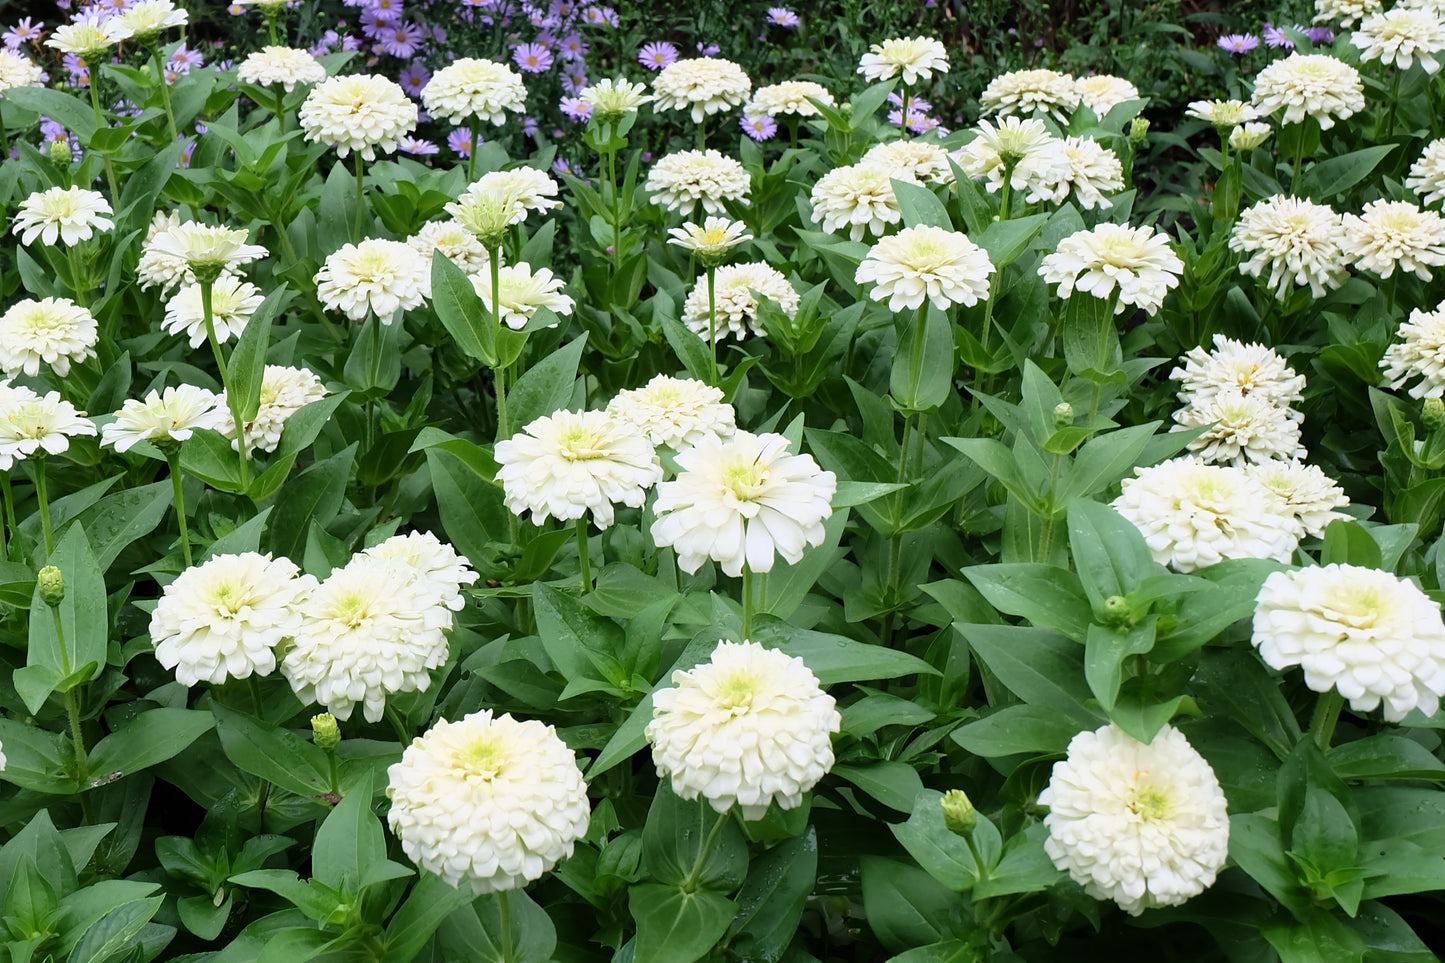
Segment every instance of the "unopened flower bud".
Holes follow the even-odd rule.
[[[51,160],[54,164],[67,166],[73,161],[73,153],[68,139],[57,139],[49,142],[48,151]]]
[[[337,719],[330,713],[322,713],[311,717],[311,723],[314,745],[328,751],[333,750],[340,744],[341,736]]]
[[[49,606],[54,607],[59,606],[65,596],[65,585],[62,572],[57,566],[49,565],[41,569],[38,574],[37,579],[41,600]]]
[[[1445,426],[1445,399],[1438,397],[1432,397],[1426,399],[1422,407],[1421,414],[1422,420],[1426,428],[1433,433]]]
[[[1147,136],[1149,130],[1150,124],[1148,120],[1144,118],[1136,118],[1132,121],[1129,133],[1129,141],[1132,147],[1137,148],[1143,144]]]
[[[971,835],[977,823],[977,812],[964,790],[953,789],[944,794],[941,801],[945,824],[950,831],[958,835],[965,836]]]
[[[1054,425],[1056,429],[1061,429],[1073,426],[1075,414],[1072,405],[1066,402],[1062,402],[1055,407],[1053,413]]]
[[[1133,613],[1133,607],[1125,596],[1114,595],[1107,598],[1104,605],[1106,617],[1112,622],[1119,623],[1126,621]]]

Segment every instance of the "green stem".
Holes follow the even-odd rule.
[[[264,705],[258,676],[254,673],[247,678],[247,687],[255,715],[259,719],[265,721]]]
[[[279,45],[278,35],[276,28],[277,13],[273,10],[267,10],[266,16],[269,44],[273,46]]]
[[[43,539],[47,556],[53,553],[54,546],[47,491],[44,456],[34,459],[34,481],[42,527]]]
[[[88,773],[87,753],[82,730],[79,706],[75,691],[71,689],[65,693],[64,699],[68,717],[76,769],[76,780],[83,790]],[[60,620],[58,612],[52,607],[58,633],[60,630]],[[63,635],[61,649],[64,651]]]
[[[164,66],[161,59],[159,47],[152,46],[151,52],[162,97],[163,105],[167,119],[171,142],[177,141],[179,137],[173,111],[169,87],[166,81]]]
[[[241,417],[240,400],[230,381],[228,367],[215,330],[212,300],[212,280],[198,279],[200,290],[206,332],[226,395],[228,408],[231,412],[237,436],[237,444],[239,460],[240,482],[243,488],[249,488],[250,481],[249,458],[249,447],[246,443],[244,433],[245,423]]]
[[[717,342],[715,296],[715,266],[709,264],[707,271],[709,318],[709,340],[711,352],[710,361],[710,385],[720,388],[717,358]]]
[[[909,137],[909,132],[907,124],[910,95],[909,85],[905,82],[902,87],[902,93],[900,119],[900,138],[906,141]]]
[[[179,446],[167,446],[165,453],[173,486],[175,511],[179,529],[184,563],[188,569],[193,565],[192,554],[189,540],[183,489],[183,478],[180,466]]]
[[[3,504],[5,531],[12,542],[17,529],[14,508],[14,501],[9,472],[0,473],[0,500]],[[9,544],[7,540],[3,554],[4,560],[9,558],[8,549]]]
[[[470,135],[470,149],[468,159],[468,181],[476,181],[476,162],[480,137],[480,118],[472,115],[469,119]]]
[[[753,583],[753,574],[749,565],[745,563],[742,570],[742,601],[743,605],[742,622],[742,641],[750,641],[754,612]]]
[[[91,99],[96,121],[97,129],[109,127],[103,116],[99,98],[99,64],[90,67],[89,87]],[[107,176],[107,180],[110,190],[112,204],[118,208],[121,195],[119,185],[109,153],[101,153]]]
[[[999,219],[1004,222],[1010,218],[1010,211],[1012,190],[1011,181],[1014,165],[1006,163],[1004,167],[1004,174],[1001,189],[1001,202]]]
[[[1305,150],[1306,132],[1302,125],[1296,141],[1290,191],[1291,195],[1295,194],[1301,171]]]
[[[404,722],[392,705],[386,704],[384,711],[386,717],[403,748],[409,746],[413,740],[413,735],[406,727]]]
[[[582,590],[584,594],[591,592],[592,587],[586,516],[576,519],[576,535],[578,547]]]
[[[620,244],[621,223],[620,194],[616,176],[616,151],[607,151],[607,161],[609,184],[611,191],[610,205],[612,234],[612,252],[611,256],[614,279],[620,272],[621,249]]]
[[[702,871],[715,846],[719,835],[724,825],[729,818],[729,810],[718,814],[718,818],[698,854],[693,867],[681,886],[684,892],[689,894],[696,891]],[[744,571],[746,579],[747,571],[746,567]]]
[[[275,83],[271,87],[276,97],[276,108],[275,115],[279,125],[279,132],[283,134],[286,132],[286,113],[284,107],[285,92],[284,87],[281,83]]]
[[[71,244],[66,252],[71,274],[72,289],[75,295],[74,300],[80,307],[89,308],[90,303],[89,292],[89,287],[86,279],[82,277],[82,257],[79,244]]]
[[[511,928],[509,898],[509,890],[503,890],[498,894],[499,903],[500,933],[504,963],[513,963],[514,958],[511,934]]]
[[[706,150],[706,127],[704,122],[698,124],[697,150],[702,151]]]
[[[354,152],[354,159],[356,179],[356,211],[353,229],[353,241],[358,244],[362,237],[364,210],[364,177],[363,158],[359,152]]]
[[[1321,750],[1328,750],[1339,715],[1345,703],[1345,699],[1333,686],[1330,690],[1320,695],[1315,708],[1309,731],[1311,736]]]

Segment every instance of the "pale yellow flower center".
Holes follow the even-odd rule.
[[[1129,810],[1146,821],[1155,821],[1167,819],[1172,808],[1172,800],[1168,792],[1155,784],[1149,777],[1149,770],[1141,770],[1135,773],[1135,784],[1133,788],[1132,797],[1127,804]]]
[[[1346,585],[1339,588],[1329,602],[1329,607],[1346,624],[1356,628],[1367,628],[1373,626],[1383,613],[1384,602],[1375,586],[1354,586]]]
[[[469,778],[473,778],[488,783],[499,776],[507,761],[508,754],[505,747],[489,734],[480,734],[472,739],[458,754],[455,765]]]
[[[336,596],[331,603],[331,617],[336,621],[352,629],[359,627],[370,618],[373,599],[368,595],[358,590],[353,590]]]
[[[582,425],[574,425],[562,429],[557,438],[561,455],[569,461],[584,461],[611,457],[610,448],[596,432]]]
[[[227,582],[221,582],[214,587],[214,597],[217,615],[223,618],[234,618],[247,601],[247,593],[243,587]]]
[[[754,500],[763,494],[770,479],[770,467],[757,461],[746,461],[738,459],[725,466],[722,473],[723,486],[738,499],[744,501]]]
[[[757,695],[758,683],[755,673],[744,669],[738,669],[719,677],[716,696],[718,706],[730,711],[733,716],[743,715],[750,709],[753,698]]]

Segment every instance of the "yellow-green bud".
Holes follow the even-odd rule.
[[[214,284],[226,271],[229,264],[226,260],[197,259],[188,261],[188,266],[199,284]]]
[[[977,813],[966,793],[962,790],[954,789],[944,794],[941,801],[945,824],[950,831],[958,835],[965,836],[971,835],[977,823]]]
[[[1075,413],[1072,405],[1066,402],[1062,402],[1055,407],[1053,414],[1054,424],[1056,429],[1060,429],[1071,427],[1074,421]]]
[[[67,166],[73,161],[73,155],[69,140],[63,138],[50,141],[48,151],[51,160],[54,164]]]
[[[65,585],[63,575],[58,567],[52,565],[43,567],[39,572],[37,578],[41,600],[46,604],[52,607],[58,606],[63,600],[65,596]]]
[[[1427,429],[1432,432],[1438,431],[1445,426],[1445,399],[1438,397],[1426,398],[1421,411],[1422,421]]]
[[[1136,118],[1132,121],[1129,133],[1129,141],[1131,145],[1136,148],[1143,144],[1147,136],[1149,130],[1150,124],[1148,120],[1144,118]]]
[[[316,746],[328,751],[335,749],[342,739],[337,720],[331,713],[323,713],[311,717],[311,724],[313,735],[313,741]]]

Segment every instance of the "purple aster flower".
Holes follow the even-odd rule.
[[[431,30],[432,38],[439,44],[446,44],[447,36],[445,29],[438,25],[434,25]]]
[[[451,152],[463,158],[470,158],[471,151],[470,130],[459,128],[452,131],[447,137],[447,145]]]
[[[379,39],[388,31],[395,27],[399,22],[399,18],[393,13],[380,11],[373,9],[366,9],[360,16],[359,21],[362,31],[368,38]]]
[[[363,0],[363,2],[357,5],[367,9],[382,13],[394,20],[401,19],[403,12],[403,5],[402,0]]]
[[[705,44],[702,42],[697,42],[696,49],[705,57],[712,57],[720,52],[720,46],[713,44]]]
[[[1328,44],[1333,42],[1335,38],[1334,31],[1326,27],[1312,27],[1303,31],[1313,44]]]
[[[421,92],[431,77],[431,73],[422,61],[415,61],[402,70],[398,78],[398,84],[411,96],[420,96]]]
[[[1260,40],[1252,34],[1231,34],[1229,35],[1221,36],[1217,42],[1218,47],[1232,54],[1244,54],[1256,48]]]
[[[1272,48],[1294,49],[1294,44],[1282,29],[1274,27],[1270,22],[1263,25],[1262,33],[1266,44]]]
[[[558,174],[563,174],[575,177],[575,173],[570,164],[564,158],[556,158],[551,165],[554,172]]]
[[[575,122],[584,122],[588,120],[592,112],[592,105],[576,97],[567,96],[560,99],[559,107],[563,114]]]
[[[232,16],[241,16],[246,12],[244,7],[236,3],[232,3],[227,8],[227,12]]]
[[[654,42],[644,46],[639,54],[638,59],[642,66],[653,71],[658,71],[676,62],[680,56],[676,47],[670,43],[664,42]]]
[[[568,0],[552,0],[549,9],[550,14],[563,23],[570,21],[575,15],[577,11],[576,4]]]
[[[786,27],[797,27],[800,23],[800,19],[796,13],[786,8],[780,7],[773,7],[768,10],[767,19],[770,24]]]
[[[548,69],[552,64],[554,59],[552,54],[545,46],[533,43],[519,45],[513,48],[513,59],[520,69],[529,73],[539,73]]]
[[[609,7],[589,7],[582,11],[582,21],[587,24],[596,25],[618,26],[620,22],[616,11]]]
[[[757,117],[743,116],[740,121],[743,131],[754,140],[760,142],[769,140],[777,133],[778,125],[773,118],[765,114]]]
[[[34,42],[39,40],[45,26],[43,22],[33,25],[31,18],[26,17],[0,35],[0,39],[8,49],[16,49],[26,43]]]
[[[439,146],[432,141],[411,137],[400,139],[398,146],[401,151],[414,155],[434,155],[440,152]]]
[[[910,113],[916,112],[925,113],[931,112],[932,104],[916,94],[910,94],[909,99],[908,106]],[[900,93],[893,93],[888,96],[888,102],[898,107],[902,108],[902,97]]]
[[[168,64],[167,75],[168,82],[174,83],[173,73],[176,77],[189,73],[192,68],[204,66],[204,62],[199,52],[190,50],[184,43],[172,54]]]
[[[580,62],[584,59],[590,48],[583,40],[579,33],[574,32],[569,34],[560,41],[560,54],[563,59]]]
[[[417,53],[428,35],[422,27],[414,23],[402,23],[393,26],[383,33],[380,39],[384,51],[394,57],[407,58]]]
[[[88,87],[90,82],[89,66],[75,54],[66,52],[63,56],[62,63],[68,74],[70,85],[78,87]]]
[[[569,94],[576,95],[590,84],[585,70],[585,66],[578,64],[563,70],[561,74],[561,81],[563,89]]]
[[[535,137],[539,129],[539,123],[536,118],[528,116],[524,116],[522,123],[522,131],[525,137]]]

